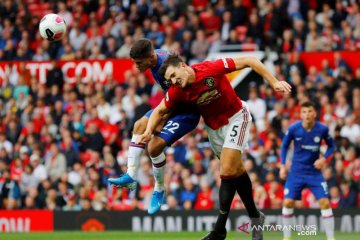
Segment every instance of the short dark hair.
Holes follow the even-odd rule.
[[[159,75],[164,78],[165,78],[165,74],[168,67],[171,66],[177,66],[182,63],[184,62],[182,58],[177,54],[175,53],[173,53],[169,55],[162,64],[159,71]]]
[[[130,53],[130,57],[134,59],[145,58],[150,57],[154,50],[152,42],[148,39],[140,39],[136,41],[131,48]]]
[[[303,107],[307,108],[311,107],[315,109],[316,109],[316,107],[314,103],[312,102],[306,101],[308,102],[305,102],[301,104],[301,109]]]

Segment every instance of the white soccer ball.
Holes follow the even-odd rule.
[[[45,39],[51,41],[55,41],[59,40],[65,35],[67,28],[66,29],[66,24],[63,18],[60,16],[56,14],[51,13],[44,16],[41,20],[39,26],[39,31],[41,36]]]

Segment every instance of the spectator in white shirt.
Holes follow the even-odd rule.
[[[360,127],[359,125],[354,123],[354,115],[353,117],[352,115],[345,118],[345,125],[341,128],[340,135],[349,139],[351,143],[356,143],[357,138],[360,136]]]
[[[8,154],[12,153],[13,149],[13,144],[9,141],[7,140],[4,132],[0,132],[0,149],[4,148]]]
[[[30,156],[30,163],[33,168],[33,173],[32,173],[36,178],[40,182],[46,179],[47,179],[48,175],[45,167],[42,163],[41,165],[40,157],[35,153]]]
[[[265,130],[264,129],[264,121],[266,113],[266,104],[264,100],[258,97],[258,95],[256,89],[251,89],[249,95],[249,100],[247,100],[247,103],[249,107],[251,113],[255,120],[256,126],[259,131]]]
[[[100,96],[102,97],[99,97],[98,104],[96,108],[97,110],[98,115],[100,119],[104,119],[104,117],[109,116],[111,116],[112,110],[111,105],[105,100],[104,96]]]

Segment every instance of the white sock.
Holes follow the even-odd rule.
[[[143,153],[145,149],[145,144],[136,144],[135,142],[137,138],[140,135],[134,134],[132,137],[128,152],[128,159],[127,168],[128,166],[127,172],[130,176],[132,178],[135,180],[137,179],[137,171],[140,165],[140,158]]]
[[[334,239],[334,219],[333,212],[331,208],[327,209],[321,210],[322,220],[323,220],[323,224],[327,238],[328,239]]]
[[[154,191],[160,192],[164,190],[165,189],[164,184],[164,177],[166,161],[166,158],[164,153],[162,153],[158,156],[153,158],[152,156],[151,158],[153,166],[153,173],[155,181]]]
[[[293,208],[289,208],[283,207],[282,210],[282,216],[283,226],[285,226],[283,232],[284,239],[292,237],[291,236],[291,230],[290,226],[293,226],[294,224],[294,218],[293,216],[294,210]]]

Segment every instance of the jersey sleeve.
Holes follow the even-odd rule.
[[[333,154],[335,149],[335,145],[333,139],[330,135],[329,133],[329,129],[326,125],[324,128],[324,132],[323,137],[328,147],[326,153],[325,151],[324,156],[327,160],[329,157],[329,156]]]
[[[212,62],[208,62],[209,73],[212,75],[221,75],[226,74],[232,72],[236,70],[236,68],[234,60],[231,58],[222,58]]]
[[[293,139],[293,135],[292,128],[290,127],[284,137],[282,141],[281,148],[281,164],[285,164],[286,162],[286,158],[288,150],[288,148],[290,144]]]
[[[177,104],[183,100],[182,93],[177,88],[172,86],[172,87],[169,88],[165,95],[165,106],[168,108],[174,108]]]

